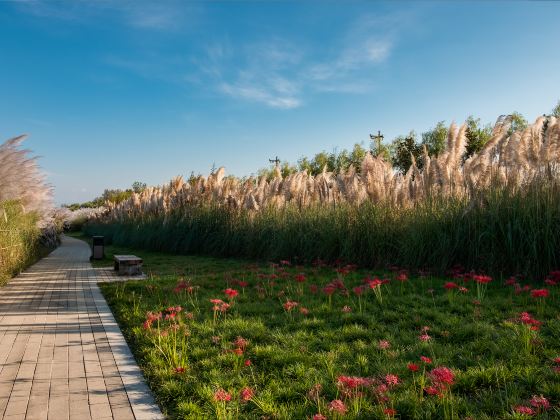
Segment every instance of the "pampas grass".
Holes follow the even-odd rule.
[[[40,254],[41,243],[51,246],[55,246],[57,241],[57,229],[51,214],[52,206],[52,189],[46,183],[37,163],[37,157],[30,157],[30,151],[19,147],[26,136],[20,136],[6,141],[0,145],[0,283],[25,267]]]
[[[560,222],[559,170],[560,156],[560,122],[554,117],[541,117],[521,132],[508,134],[511,122],[508,118],[500,118],[495,125],[492,137],[480,152],[465,160],[466,126],[450,126],[446,150],[435,157],[424,153],[422,170],[414,162],[406,174],[401,174],[382,158],[366,155],[358,172],[355,168],[337,174],[325,171],[315,177],[302,171],[283,178],[278,171],[273,179],[238,179],[225,176],[223,167],[207,177],[199,177],[187,183],[179,176],[163,187],[150,188],[117,205],[110,205],[108,214],[92,221],[88,230],[110,234],[116,242],[178,252],[196,252],[264,258],[335,259],[340,258],[370,266],[393,264],[422,268],[426,266],[442,270],[453,264],[461,264],[468,268],[483,268],[499,272],[522,272],[536,274],[558,265],[557,247],[560,243],[560,232],[550,224]]]

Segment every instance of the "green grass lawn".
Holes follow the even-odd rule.
[[[304,419],[318,418],[371,419],[379,418],[426,419],[454,418],[459,419],[560,418],[560,359],[560,327],[558,286],[539,284],[532,287],[551,291],[547,298],[533,298],[528,290],[516,294],[514,286],[494,278],[487,287],[472,280],[410,276],[408,280],[398,281],[399,272],[374,273],[351,269],[335,271],[332,267],[297,267],[188,256],[179,256],[108,246],[106,260],[95,264],[110,264],[113,253],[132,253],[144,259],[149,280],[100,285],[163,411],[173,418]],[[451,281],[469,290],[445,289],[444,284]],[[231,299],[223,291],[231,287],[239,294]],[[376,276],[390,281],[380,285],[371,281]],[[531,318],[519,315],[529,311]]]

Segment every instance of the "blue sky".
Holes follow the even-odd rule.
[[[57,203],[94,199],[105,187],[126,188],[135,180],[161,185],[177,174],[208,173],[213,164],[226,167],[227,174],[247,175],[264,166],[274,156],[294,162],[303,155],[350,147],[358,141],[368,145],[368,134],[381,129],[388,140],[412,129],[420,133],[441,120],[461,122],[470,114],[492,123],[498,115],[518,111],[531,120],[550,110],[560,98],[560,55],[558,51],[560,2],[453,2],[269,1],[79,1],[0,1],[0,140],[28,132],[26,146],[42,156],[40,162],[54,188]]]

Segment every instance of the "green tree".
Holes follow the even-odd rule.
[[[490,140],[492,132],[492,126],[488,124],[483,127],[480,122],[480,118],[475,119],[472,115],[467,118],[466,122],[467,126],[466,135],[467,141],[465,154],[463,159],[467,159],[475,153],[479,152],[486,143]]]
[[[528,125],[528,121],[525,119],[523,115],[518,112],[515,111],[511,114],[510,114],[512,121],[511,126],[508,132],[508,136],[509,135],[516,131],[521,131],[525,129]]]
[[[146,189],[147,188],[147,184],[139,181],[135,181],[132,185],[132,190],[136,193],[140,193]]]
[[[412,155],[418,163],[418,167],[422,165],[421,159],[422,155],[422,146],[417,143],[415,131],[411,131],[407,136],[399,136],[393,140],[391,145],[392,153],[392,165],[403,173],[406,173],[412,164]]]
[[[446,126],[444,121],[439,121],[435,127],[426,132],[422,133],[422,145],[426,145],[429,155],[437,156],[445,150],[447,139],[448,133],[448,129]]]

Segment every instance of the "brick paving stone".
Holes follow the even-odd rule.
[[[89,262],[90,250],[86,243],[76,239],[63,237],[61,246],[0,289],[0,419],[76,420],[101,419],[144,420],[164,418],[155,402],[111,312],[97,285],[100,282],[127,280],[116,276],[112,270],[92,268]]]

